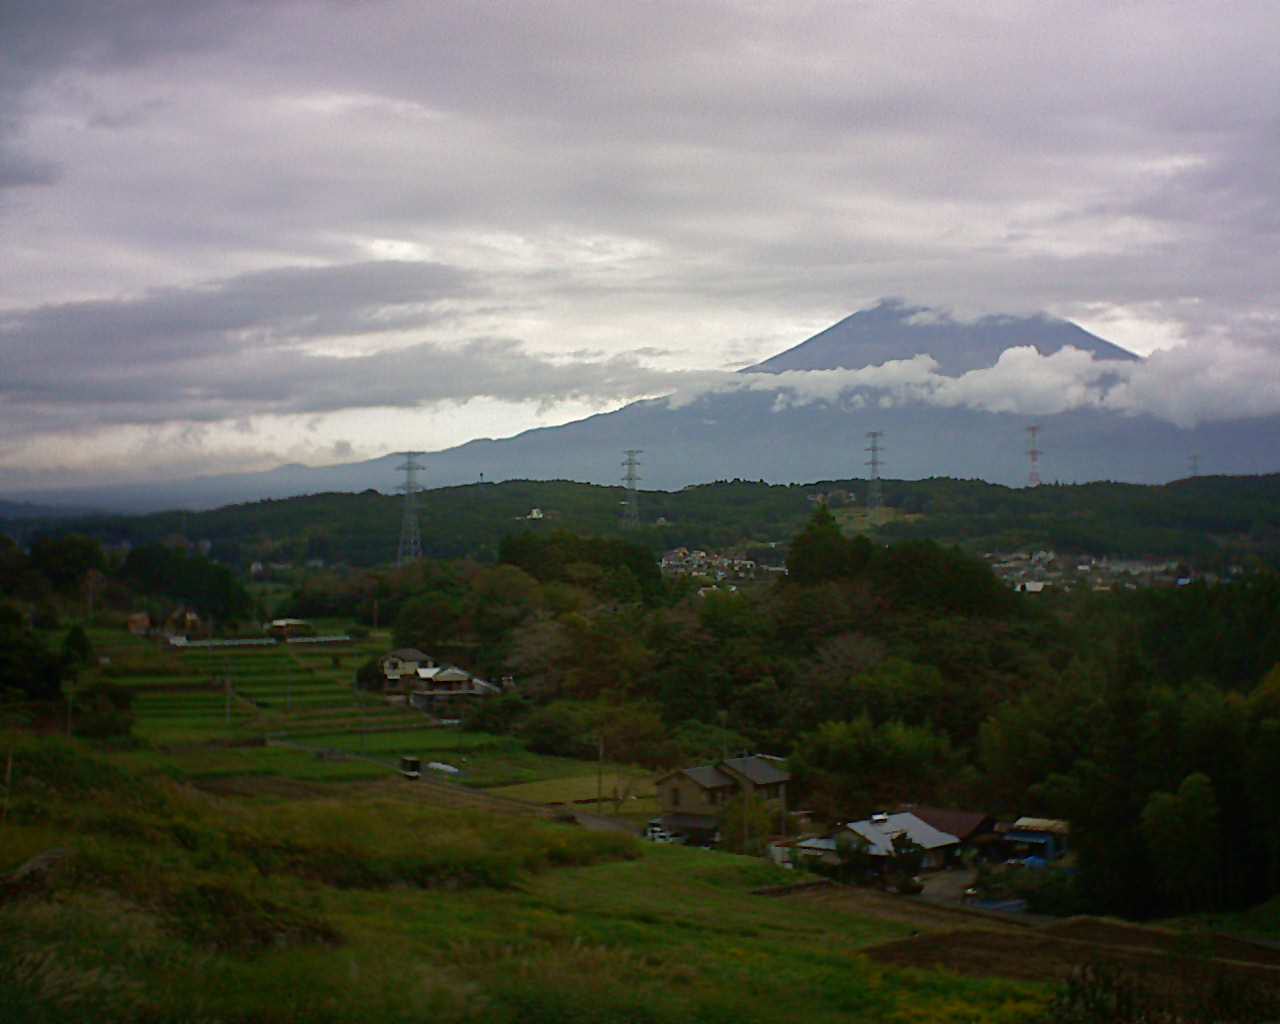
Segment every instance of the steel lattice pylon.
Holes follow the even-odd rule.
[[[422,489],[416,479],[416,471],[426,468],[414,460],[425,453],[408,451],[399,453],[406,461],[396,469],[405,472],[405,481],[398,489],[404,492],[402,523],[396,565],[401,566],[422,557],[422,546],[418,520],[416,496]]]
[[[626,525],[634,527],[639,525],[638,491],[637,484],[640,479],[638,472],[639,464],[638,457],[644,451],[637,449],[624,450],[625,459],[622,465],[625,471],[623,478],[623,483],[626,489],[626,498],[623,503],[624,507],[624,521]]]
[[[868,525],[873,527],[878,525],[882,503],[880,472],[883,465],[881,439],[884,435],[882,431],[871,431],[866,434],[869,443],[866,449],[870,456],[866,463],[870,470],[866,502],[868,514]]]

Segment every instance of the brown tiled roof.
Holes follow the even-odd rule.
[[[941,831],[956,836],[962,841],[966,840],[991,820],[991,816],[979,812],[907,805],[900,810],[913,814],[921,820]]]

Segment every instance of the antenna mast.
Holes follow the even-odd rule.
[[[422,550],[417,511],[416,495],[423,489],[416,481],[416,471],[425,468],[414,460],[425,453],[408,451],[399,454],[405,458],[405,462],[396,468],[405,473],[405,482],[397,488],[404,493],[402,524],[396,563],[398,568],[422,557]]]
[[[1033,425],[1025,428],[1029,439],[1029,445],[1027,451],[1029,462],[1029,468],[1028,487],[1038,487],[1041,483],[1039,471],[1039,457],[1042,453],[1037,444],[1040,425]]]
[[[883,460],[879,457],[882,450],[880,440],[883,436],[883,431],[871,431],[866,434],[868,445],[865,450],[870,456],[866,463],[870,470],[866,504],[867,504],[869,525],[874,526],[878,524],[882,505],[882,495],[880,477]]]
[[[639,525],[638,489],[637,484],[640,479],[638,472],[639,465],[638,456],[642,454],[644,450],[634,449],[628,449],[624,451],[625,459],[621,465],[624,469],[623,483],[626,490],[626,497],[623,503],[624,507],[624,524],[631,528]]]

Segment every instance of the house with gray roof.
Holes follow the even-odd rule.
[[[910,812],[901,812],[892,814],[875,814],[866,819],[846,823],[828,835],[807,839],[794,845],[800,854],[815,857],[831,863],[838,862],[841,843],[854,843],[874,858],[883,858],[886,862],[896,854],[907,840],[924,850],[923,869],[936,869],[944,866],[949,852],[959,848],[960,840],[957,836],[941,831]]]
[[[431,657],[415,648],[405,647],[393,650],[380,659],[380,665],[384,678],[384,689],[388,691],[407,692],[417,680],[420,669],[435,667],[436,663]]]
[[[498,695],[502,692],[502,688],[455,666],[432,666],[418,668],[417,677],[410,685],[409,702],[411,706],[434,715],[448,718],[457,717],[472,701]]]
[[[785,818],[786,786],[790,779],[783,759],[769,755],[752,755],[725,759],[714,763],[671,771],[655,781],[663,826],[667,831],[682,833],[695,843],[713,843],[717,832],[719,817],[725,805],[744,791],[759,800],[778,801]]]

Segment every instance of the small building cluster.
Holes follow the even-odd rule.
[[[459,667],[437,664],[436,660],[415,648],[399,648],[383,656],[380,662],[383,680],[383,692],[391,699],[440,718],[456,718],[475,701],[500,694],[512,686],[510,677],[504,677],[500,686],[493,684]]]
[[[664,552],[659,565],[663,573],[671,576],[693,575],[704,576],[717,580],[754,578],[758,572],[755,560],[708,552],[702,550],[680,547]]]
[[[651,839],[711,847],[724,840],[723,831],[737,828],[738,805],[728,806],[744,794],[763,802],[773,820],[765,854],[781,866],[803,866],[849,880],[904,885],[903,877],[967,864],[1011,862],[1029,867],[1043,867],[1068,853],[1069,825],[1059,820],[1025,817],[1005,822],[986,812],[912,805],[840,823],[828,829],[788,835],[788,823],[804,819],[804,812],[788,814],[787,789],[790,778],[782,758],[758,754],[731,758],[668,772],[654,781],[661,815],[651,820],[646,835]]]
[[[1164,559],[1112,559],[1087,556],[1063,556],[1049,550],[1032,551],[990,552],[983,556],[995,575],[1021,593],[1040,593],[1048,589],[1089,589],[1097,591],[1183,586],[1198,578],[1210,583],[1218,582],[1218,577],[1211,573],[1193,575],[1180,561]]]

